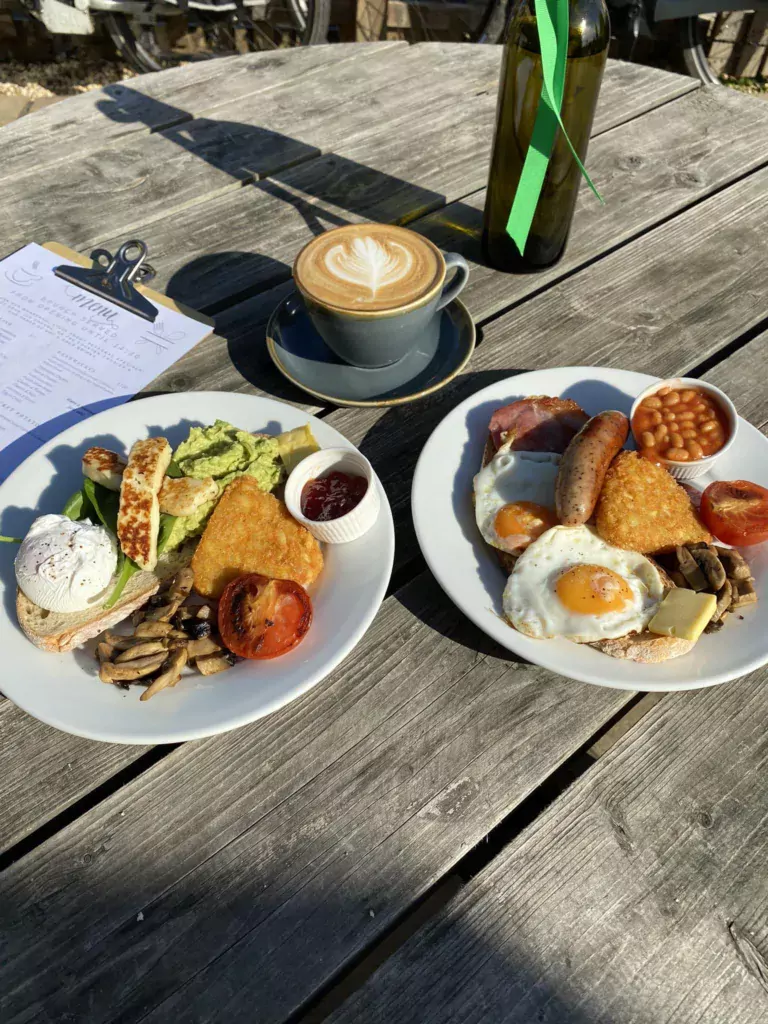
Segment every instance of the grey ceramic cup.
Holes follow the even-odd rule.
[[[339,358],[354,366],[373,369],[390,365],[398,361],[417,345],[427,343],[432,335],[436,339],[439,333],[440,311],[460,294],[468,281],[469,267],[463,256],[436,250],[443,266],[441,275],[435,287],[419,299],[403,307],[379,311],[345,311],[321,303],[298,288],[312,323],[327,345]],[[455,268],[453,280],[446,284],[445,279],[448,271]]]

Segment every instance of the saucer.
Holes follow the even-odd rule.
[[[466,308],[458,298],[442,310],[439,336],[413,350],[395,364],[377,369],[354,367],[344,362],[330,350],[313,326],[297,293],[291,293],[274,309],[267,327],[267,345],[269,353],[278,370],[295,385],[324,402],[345,406],[377,407],[404,404],[429,395],[449,382],[465,367],[475,347],[475,326]]]

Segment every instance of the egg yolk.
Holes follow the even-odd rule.
[[[534,540],[547,530],[556,525],[558,521],[555,512],[551,509],[533,502],[525,501],[520,501],[507,504],[501,507],[496,514],[494,521],[494,525],[497,535],[503,539],[512,536],[522,535]]]
[[[581,564],[572,567],[561,574],[556,583],[556,593],[562,604],[571,611],[582,614],[601,614],[622,609],[632,598],[632,591],[625,579],[610,569],[599,565]]]

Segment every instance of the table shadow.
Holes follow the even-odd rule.
[[[150,130],[161,130],[164,137],[211,166],[249,185],[254,195],[254,218],[259,216],[259,193],[278,199],[296,210],[313,235],[359,219],[405,224],[447,205],[447,196],[333,152],[322,152],[313,145],[265,127],[209,117],[193,117],[186,111],[120,84],[105,86],[97,107],[109,120],[126,124],[145,123]],[[206,311],[244,298],[289,277],[291,268],[257,252],[199,256],[177,269],[167,287],[168,295]],[[451,204],[452,213],[463,226],[458,245],[451,245],[478,263],[483,260],[479,248],[481,212],[457,202]],[[227,284],[211,275],[210,271],[227,275]],[[205,287],[200,289],[203,271]]]

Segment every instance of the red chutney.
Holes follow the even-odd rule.
[[[368,483],[364,477],[349,474],[339,471],[332,471],[325,476],[308,481],[303,487],[301,495],[301,507],[303,515],[308,519],[319,522],[337,519],[352,511],[360,502],[367,491]]]

